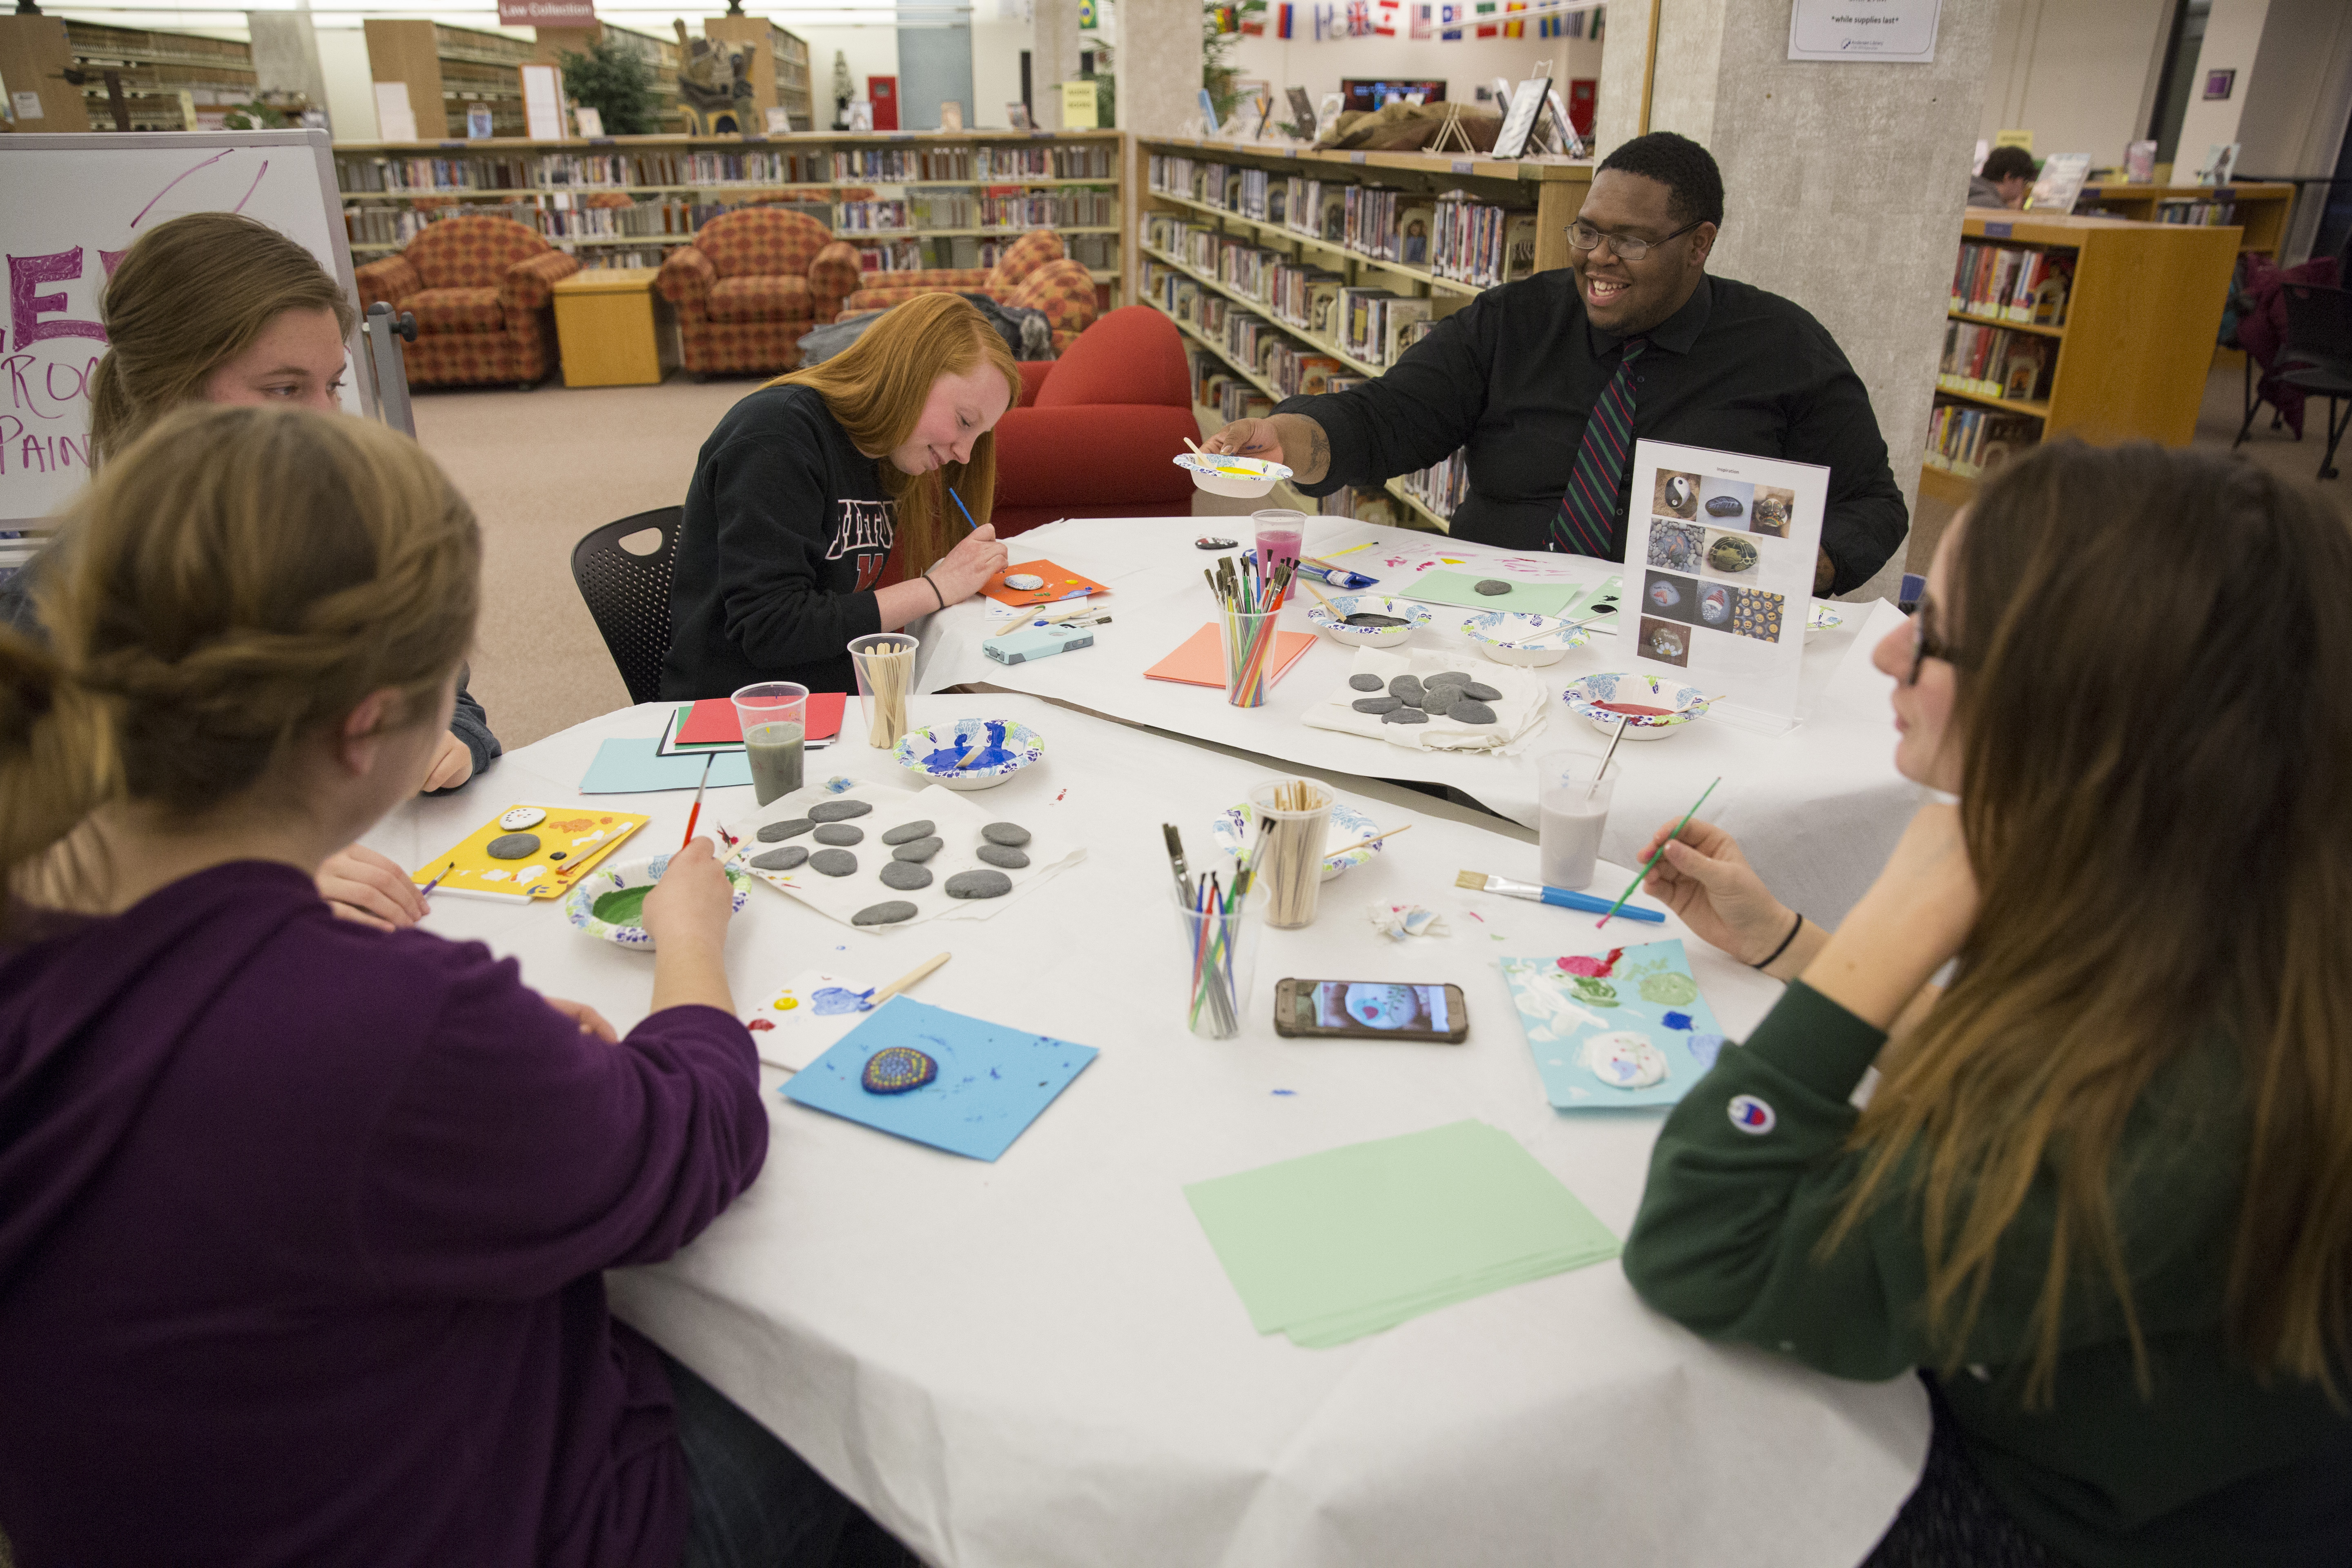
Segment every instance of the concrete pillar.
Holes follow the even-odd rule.
[[[1723,169],[1727,214],[1708,269],[1781,294],[1811,311],[1834,336],[1869,391],[1896,478],[1916,514],[1921,460],[1999,0],[1943,0],[1935,60],[1929,64],[1789,61],[1790,0],[1612,0],[1596,141],[1601,156],[1640,132],[1646,47],[1659,3],[1647,129],[1675,132],[1706,144]],[[1858,597],[1891,596],[1906,555],[1901,550]]]
[[[1118,39],[1114,56],[1118,127],[1136,135],[1173,135],[1199,114],[1198,95],[1202,84],[1202,11],[1197,0],[1118,0]]]
[[[1031,73],[1034,122],[1041,129],[1062,129],[1060,84],[1079,75],[1080,36],[1078,24],[1079,0],[1034,0],[1032,14]]]
[[[323,111],[326,107],[326,84],[311,16],[306,5],[295,11],[246,12],[257,89],[260,92],[283,91],[301,93],[310,106]]]

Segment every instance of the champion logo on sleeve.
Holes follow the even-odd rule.
[[[1728,1102],[1727,1112],[1732,1124],[1740,1131],[1754,1135],[1762,1135],[1770,1132],[1777,1124],[1777,1114],[1767,1102],[1752,1095],[1741,1094],[1733,1097]]]

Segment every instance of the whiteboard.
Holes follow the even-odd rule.
[[[105,346],[99,303],[111,265],[141,236],[171,217],[199,211],[238,211],[266,222],[313,252],[358,309],[359,301],[327,131],[304,130],[232,132],[25,134],[0,137],[0,246],[8,268],[6,314],[0,321],[0,530],[23,527],[59,511],[89,480],[89,380]],[[348,412],[362,413],[359,335],[348,342],[342,400]]]

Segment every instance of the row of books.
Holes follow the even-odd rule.
[[[1466,194],[1453,192],[1439,196],[1431,229],[1427,266],[1438,276],[1486,288],[1534,275],[1538,217],[1532,210],[1514,209],[1478,201]]]
[[[1170,215],[1154,214],[1144,218],[1144,244],[1264,308],[1269,315],[1315,345],[1332,349],[1372,366],[1387,366],[1426,330],[1435,306],[1429,298],[1348,284],[1339,274],[1297,260],[1285,254]]]
[[[2154,220],[2160,223],[2206,226],[2221,226],[2235,224],[2235,202],[2177,198],[2161,200],[2154,205]]]
[[[342,156],[336,160],[338,184],[344,193],[675,186],[736,184],[831,184],[831,162],[821,153],[712,151],[612,153],[478,154],[426,157]]]
[[[1064,145],[1013,144],[928,149],[908,148],[861,148],[835,151],[831,157],[832,177],[842,180],[867,180],[884,183],[936,180],[981,180],[1019,177],[1066,179],[1117,179],[1117,150],[1110,142],[1097,142]]]
[[[2019,452],[2038,440],[2037,422],[2028,417],[1955,403],[1938,402],[1932,410],[1925,458],[1926,465],[1973,479],[1997,470]]]
[[[1948,320],[1944,350],[1939,363],[1937,384],[1942,389],[2015,400],[2033,400],[2044,396],[2053,355],[2054,339]]]
[[[1401,476],[1396,484],[1415,500],[1442,518],[1451,521],[1454,510],[1466,499],[1469,480],[1464,454],[1459,450],[1424,469]]]
[[[916,189],[902,198],[840,202],[834,205],[832,226],[837,233],[856,233],[980,227],[1012,230],[1047,227],[1110,226],[1118,222],[1118,199],[1110,193],[1084,190],[1026,192],[1015,187],[976,195],[964,189]]]
[[[2064,325],[2074,261],[2069,253],[1969,241],[1961,244],[1948,309],[1980,316],[2053,327]]]

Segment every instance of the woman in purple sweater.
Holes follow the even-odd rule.
[[[481,946],[335,920],[311,881],[319,864],[408,795],[444,731],[476,614],[479,548],[473,515],[419,447],[372,423],[289,409],[201,407],[172,416],[108,466],[68,521],[40,603],[50,647],[0,633],[0,1520],[24,1568],[121,1564],[626,1565],[828,1561],[859,1516],[795,1457],[606,1311],[600,1269],[667,1258],[754,1179],[769,1136],[751,1041],[735,1016],[720,958],[730,893],[704,839],[677,857],[644,910],[658,939],[650,1016],[622,1040],[589,1008],[540,997]]]

